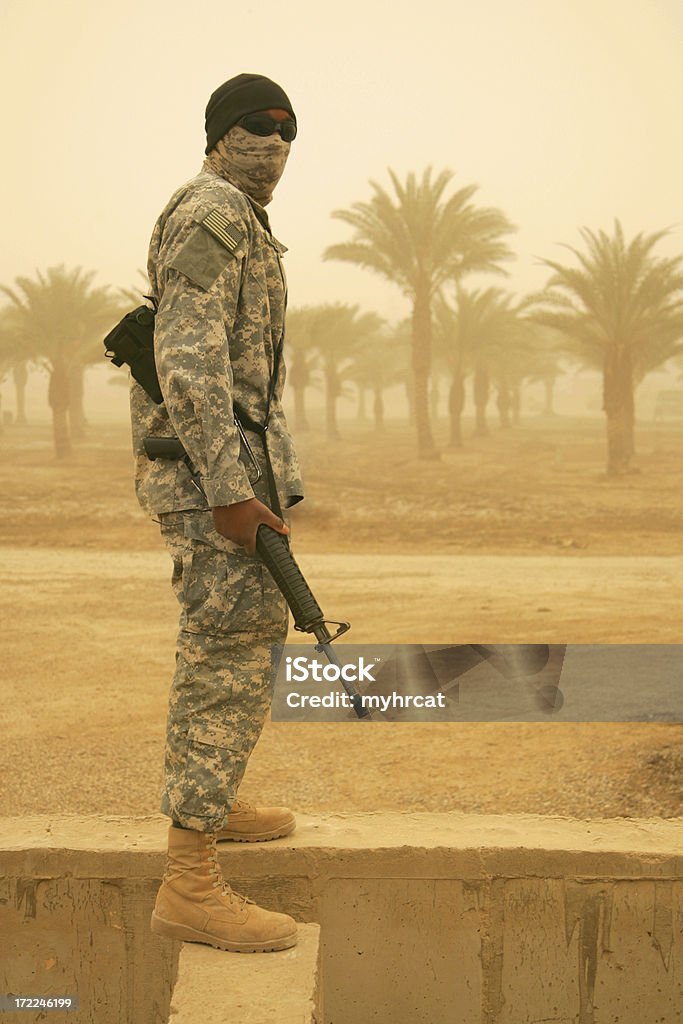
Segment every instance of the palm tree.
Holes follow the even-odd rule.
[[[296,307],[287,310],[286,327],[286,344],[287,384],[292,389],[294,397],[294,427],[297,432],[303,432],[309,429],[305,406],[305,389],[315,383],[315,373],[319,360],[319,354],[314,345],[311,333],[311,311],[309,307]]]
[[[122,311],[121,300],[114,297],[106,287],[91,288],[94,271],[84,273],[80,267],[68,272],[63,266],[48,268],[46,276],[37,270],[37,281],[22,276],[15,279],[16,290],[0,284],[0,289],[10,300],[10,317],[11,327],[22,350],[28,357],[49,370],[48,402],[52,410],[55,451],[58,458],[70,454],[72,431],[82,429],[82,378],[84,367],[102,358],[102,339]]]
[[[0,312],[0,382],[10,371],[13,375],[16,395],[16,422],[21,425],[25,424],[25,390],[27,378],[27,365],[28,348],[18,332],[10,307],[4,307]]]
[[[359,314],[359,307],[341,303],[317,305],[308,309],[308,321],[311,343],[320,357],[326,392],[326,429],[327,437],[334,440],[339,438],[336,413],[337,399],[342,395],[344,372],[351,360],[371,335],[377,332],[380,319],[373,313]]]
[[[26,360],[13,361],[12,370],[15,390],[16,408],[16,421],[17,425],[26,425],[25,403],[26,387],[28,379],[28,369]]]
[[[354,355],[351,363],[344,372],[344,376],[355,383],[360,396],[370,391],[373,396],[373,414],[375,430],[380,433],[384,428],[384,390],[402,380],[405,368],[402,349],[400,343],[400,335],[388,329],[378,317],[378,327],[375,333],[368,336],[364,345]]]
[[[520,328],[518,320],[520,306],[512,307],[513,297],[497,288],[467,292],[462,286],[456,286],[456,309],[452,308],[441,295],[435,306],[435,326],[440,347],[446,352],[451,372],[451,383],[449,395],[450,443],[456,447],[462,446],[461,418],[465,400],[464,380],[471,371],[474,376],[474,392],[476,415],[475,434],[487,434],[486,413],[490,389],[491,367],[518,335]]]
[[[419,456],[429,458],[438,457],[431,432],[428,392],[432,343],[432,303],[442,284],[449,279],[458,279],[472,271],[502,272],[499,263],[512,255],[500,237],[514,229],[501,212],[494,208],[475,207],[470,201],[477,190],[475,184],[462,188],[445,201],[443,195],[454,173],[445,169],[432,181],[432,169],[428,166],[420,182],[411,172],[403,185],[392,170],[388,171],[395,193],[395,201],[377,182],[369,181],[374,193],[369,202],[355,202],[350,209],[333,211],[332,216],[350,225],[355,230],[352,241],[329,246],[322,258],[347,261],[374,271],[397,285],[412,304],[412,369],[414,381],[413,398]]]
[[[560,336],[555,330],[543,329],[530,318],[527,318],[528,337],[520,363],[525,380],[542,384],[544,392],[544,406],[540,415],[547,416],[554,416],[554,392],[557,379],[565,372],[560,359],[563,349]]]
[[[397,350],[400,354],[397,376],[398,381],[404,390],[408,424],[412,426],[415,422],[413,393],[414,389],[414,381],[411,369],[412,335],[412,323],[410,318],[402,318],[390,330]]]
[[[429,390],[429,397],[430,419],[432,424],[436,424],[439,420],[441,397],[441,382],[443,378],[446,382],[446,387],[448,392],[451,377],[449,361],[446,352],[437,344],[433,344],[430,373]],[[433,343],[435,340],[435,319],[433,306],[432,325],[432,331]]]
[[[527,305],[527,300],[523,299],[508,310],[507,320],[489,350],[490,374],[496,388],[496,402],[499,414],[501,428],[506,429],[519,423],[521,407],[521,392],[523,381],[534,379],[542,364],[544,368],[548,365],[549,353],[539,347],[543,342],[538,327],[524,315],[523,311]]]
[[[603,378],[603,408],[606,415],[607,437],[607,475],[616,475],[628,471],[634,450],[634,390],[644,376],[683,349],[683,257],[665,258],[652,256],[653,248],[668,232],[660,231],[647,235],[640,233],[627,244],[619,220],[615,220],[613,237],[584,228],[580,231],[586,247],[586,253],[565,245],[578,261],[579,267],[570,267],[551,260],[541,261],[553,270],[544,293],[538,296],[539,309],[535,316],[538,322],[557,329],[565,336],[570,352],[579,354],[585,365],[600,368]]]

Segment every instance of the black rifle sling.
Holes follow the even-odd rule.
[[[239,403],[233,402],[233,410],[242,427],[256,433],[262,441],[266,467],[266,471],[272,511],[282,519],[282,510],[279,498],[273,469],[268,446],[267,432],[270,418],[272,400],[275,393],[284,340],[284,329],[282,335],[275,351],[273,370],[269,386],[264,423],[260,424],[249,416]]]
[[[252,431],[258,435],[263,445],[269,493],[272,511],[282,519],[283,517],[267,441],[267,431],[270,417],[271,403],[275,393],[284,340],[284,328],[275,351],[273,369],[268,391],[265,416],[263,425],[252,419],[239,403],[233,401],[233,410],[242,428]],[[265,211],[247,196],[257,218],[268,234],[272,236],[268,217]],[[285,308],[287,300],[287,292],[286,283],[283,277],[283,283],[285,287]]]

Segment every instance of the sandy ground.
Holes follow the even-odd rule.
[[[683,430],[646,429],[638,461],[642,472],[615,483],[603,480],[601,425],[562,422],[528,427],[471,442],[463,452],[446,452],[440,464],[421,465],[411,456],[412,436],[397,425],[377,445],[364,427],[349,424],[347,439],[331,447],[303,436],[299,446],[309,486],[309,506],[294,511],[296,554],[322,605],[332,617],[351,619],[353,643],[678,643],[683,574],[681,493]],[[68,465],[54,465],[46,428],[5,433],[0,474],[0,554],[4,567],[0,606],[6,628],[2,650],[3,726],[1,814],[44,813],[143,814],[157,811],[167,693],[172,669],[177,609],[168,584],[170,565],[155,528],[139,512],[132,492],[126,427],[107,430],[80,448]],[[241,792],[260,801],[285,802],[301,810],[448,810],[544,813],[588,817],[682,815],[683,723],[559,723],[297,724],[268,722],[247,771]]]

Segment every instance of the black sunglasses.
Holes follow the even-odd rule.
[[[236,123],[252,134],[264,137],[271,135],[277,131],[285,142],[293,141],[297,133],[297,126],[295,121],[289,118],[279,121],[264,112],[246,115]]]

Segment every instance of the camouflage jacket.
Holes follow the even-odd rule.
[[[233,400],[258,425],[264,422],[276,348],[283,337],[286,302],[286,280],[281,256],[287,250],[271,234],[266,211],[214,172],[202,171],[174,193],[154,227],[149,249],[148,268],[151,293],[158,303],[154,339],[155,358],[164,404],[156,405],[137,382],[131,380],[130,398],[137,496],[143,508],[153,514],[230,504],[253,497],[248,460],[234,423]],[[280,359],[267,433],[269,450],[282,507],[290,506],[304,497],[299,466],[280,402],[286,374],[284,359]],[[185,461],[149,460],[143,450],[143,437],[178,437],[201,478],[206,501],[192,483]],[[261,464],[263,449],[259,437],[252,432],[248,439]]]

